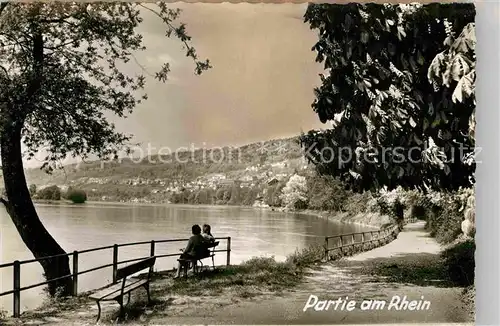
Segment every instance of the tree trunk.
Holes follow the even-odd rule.
[[[49,233],[41,222],[38,216],[31,198],[27,185],[23,167],[21,145],[21,131],[23,123],[20,119],[9,119],[5,117],[9,121],[5,121],[0,128],[0,142],[2,169],[6,193],[8,201],[3,199],[1,200],[28,249],[32,252],[35,258],[65,254],[66,253]],[[69,260],[68,256],[62,256],[43,260],[39,260],[44,270],[44,276],[48,280],[65,276],[70,275]],[[49,295],[54,296],[57,292],[61,295],[70,295],[72,292],[72,281],[71,276],[67,278],[48,283]]]

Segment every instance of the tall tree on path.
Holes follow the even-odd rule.
[[[134,53],[146,50],[141,34],[137,31],[145,12],[151,12],[164,23],[166,37],[177,37],[186,49],[186,55],[194,61],[196,74],[200,74],[211,67],[208,61],[200,61],[186,33],[185,25],[176,23],[181,10],[171,10],[164,3],[150,4],[126,3],[87,3],[69,2],[47,3],[4,3],[0,7],[0,143],[2,170],[6,194],[1,200],[24,242],[36,258],[58,255],[52,258],[40,261],[47,279],[59,278],[70,274],[69,261],[63,249],[41,223],[31,199],[23,168],[23,156],[32,157],[43,147],[48,149],[43,168],[50,170],[56,166],[56,162],[70,155],[85,158],[94,153],[100,158],[114,156],[129,143],[132,136],[115,131],[115,126],[106,119],[105,114],[110,113],[125,118],[143,100],[148,99],[144,91],[146,77],[142,75],[130,76],[123,71],[124,65],[135,58]],[[64,295],[71,293],[71,278],[63,278],[49,284],[49,293],[53,295],[59,287]],[[165,82],[170,68],[167,62],[158,68],[155,78],[160,81]],[[21,146],[22,142],[27,149],[23,154]]]
[[[318,31],[318,41],[313,48],[317,55],[317,61],[324,63],[325,73],[321,75],[321,86],[315,89],[316,98],[312,106],[322,123],[331,122],[333,127],[323,132],[312,131],[300,137],[309,157],[320,173],[337,177],[355,190],[373,190],[386,186],[391,190],[397,187],[425,189],[455,189],[472,185],[475,163],[469,164],[464,158],[474,152],[474,137],[469,131],[475,104],[471,96],[456,101],[456,86],[459,80],[445,72],[452,70],[455,77],[468,70],[466,56],[456,55],[446,42],[450,35],[457,35],[469,24],[474,22],[475,10],[472,4],[387,5],[354,3],[346,5],[326,4],[310,4],[305,15],[305,20],[311,28]],[[442,77],[441,72],[446,73],[445,84],[434,80]],[[440,61],[434,58],[444,51]],[[467,71],[467,77],[474,77]]]

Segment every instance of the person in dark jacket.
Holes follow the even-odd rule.
[[[199,225],[192,225],[192,235],[189,240],[186,247],[183,252],[180,256],[181,259],[195,259],[201,255],[203,255],[205,250],[206,250],[204,237],[201,234],[201,229]],[[180,261],[177,270],[176,278],[180,277],[181,270],[184,268],[186,273],[189,266],[189,261]]]

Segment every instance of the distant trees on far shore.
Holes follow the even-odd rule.
[[[39,190],[34,193],[36,199],[51,200],[60,200],[61,198],[61,190],[58,186],[54,185],[52,185]]]
[[[74,203],[82,203],[86,202],[87,198],[87,196],[86,192],[82,190],[69,188],[65,195],[65,199],[72,201]]]
[[[87,195],[84,190],[76,189],[70,187],[64,192],[56,185],[45,187],[41,189],[37,189],[35,184],[29,186],[30,193],[33,199],[48,200],[58,200],[65,199],[73,202],[74,203],[84,203],[87,199]]]

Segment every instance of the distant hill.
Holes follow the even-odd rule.
[[[206,188],[216,189],[222,185],[232,184],[235,180],[253,187],[257,184],[269,182],[274,179],[281,180],[300,170],[304,170],[307,166],[303,157],[303,151],[298,142],[298,137],[278,139],[236,147],[228,147],[179,152],[161,156],[156,155],[143,158],[124,158],[119,161],[110,162],[96,161],[85,163],[66,165],[63,169],[55,171],[50,175],[39,169],[26,169],[28,184],[34,184],[39,188],[51,185],[57,185],[64,188],[68,186],[84,189],[89,195],[89,200],[126,200],[156,197],[145,201],[161,201],[165,193],[175,193],[185,189]]]

